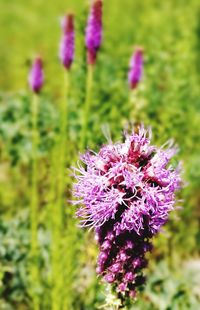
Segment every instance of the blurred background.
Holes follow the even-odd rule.
[[[105,286],[95,274],[96,257],[98,252],[92,232],[80,231],[73,216],[76,210],[65,201],[62,210],[70,209],[71,225],[64,227],[61,233],[63,268],[57,275],[52,276],[52,219],[57,217],[56,208],[49,208],[51,180],[51,157],[55,136],[59,133],[58,124],[59,114],[58,103],[62,100],[63,86],[63,69],[58,59],[58,47],[61,34],[60,19],[68,10],[74,12],[76,17],[76,55],[71,74],[71,83],[69,105],[69,130],[70,140],[68,151],[74,165],[78,157],[81,118],[85,96],[86,65],[85,60],[84,31],[88,13],[89,1],[79,0],[28,0],[1,0],[0,5],[0,310],[33,309],[33,294],[39,301],[39,309],[81,309],[88,310],[97,309],[105,301]],[[109,131],[114,142],[119,140],[126,124],[135,120],[135,105],[139,106],[138,120],[152,127],[154,144],[161,145],[172,137],[180,149],[177,159],[183,161],[185,186],[179,195],[182,208],[172,215],[162,234],[154,238],[154,251],[149,255],[150,264],[146,272],[148,279],[145,289],[139,294],[136,302],[130,309],[149,309],[170,310],[200,309],[200,189],[200,129],[200,4],[198,0],[170,0],[166,1],[150,0],[110,0],[104,2],[104,40],[95,70],[92,106],[87,134],[88,146],[95,150],[106,141],[105,135]],[[40,142],[37,154],[39,166],[39,177],[38,234],[39,250],[36,264],[39,270],[39,281],[30,291],[29,275],[32,264],[29,257],[31,239],[30,234],[30,167],[32,147],[31,138],[31,117],[30,108],[32,95],[27,85],[27,77],[32,58],[39,53],[44,60],[45,78],[45,86],[40,98],[39,117],[38,123],[40,136]],[[129,100],[129,93],[127,75],[129,60],[136,44],[144,48],[145,63],[143,80],[132,101]],[[70,195],[71,180],[67,178],[66,197]]]

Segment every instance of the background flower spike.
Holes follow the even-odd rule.
[[[70,69],[74,59],[75,41],[74,19],[74,15],[72,14],[68,14],[63,18],[62,25],[63,34],[60,45],[60,58],[61,62],[66,69],[68,70]]]
[[[85,42],[87,50],[87,60],[88,64],[93,65],[96,63],[97,53],[102,43],[102,4],[103,6],[102,0],[93,0],[92,3],[89,16],[88,19],[86,30]]]
[[[44,81],[43,65],[42,58],[39,56],[37,56],[34,60],[30,71],[28,79],[29,85],[31,89],[34,93],[38,93],[40,92],[42,87],[43,87]]]
[[[131,58],[130,63],[130,67],[129,71],[128,76],[129,85],[130,89],[135,89],[138,85],[142,78],[143,74],[143,57],[144,49],[141,47],[136,47],[135,51]]]

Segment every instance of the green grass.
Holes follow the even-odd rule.
[[[70,198],[71,179],[67,175],[71,163],[75,164],[80,149],[81,127],[84,107],[87,69],[85,62],[84,31],[88,8],[88,1],[78,0],[58,1],[30,0],[0,0],[0,86],[0,229],[0,309],[32,309],[33,301],[31,296],[29,271],[32,263],[30,259],[31,225],[29,217],[32,149],[31,136],[31,95],[27,86],[27,75],[32,57],[39,52],[45,60],[45,87],[40,99],[38,121],[40,140],[37,154],[39,199],[38,208],[38,237],[39,251],[37,265],[40,269],[39,284],[35,289],[36,298],[39,298],[41,309],[81,309],[92,310],[105,303],[104,286],[95,274],[97,250],[92,233],[82,232],[76,225],[76,221],[73,217],[75,211],[66,200]],[[199,58],[200,36],[200,6],[197,0],[179,0],[173,1],[141,0],[104,0],[104,41],[94,73],[93,89],[86,138],[88,146],[96,150],[106,139],[104,135],[110,133],[114,141],[119,140],[125,125],[135,119],[135,104],[143,106],[137,118],[145,124],[152,127],[154,142],[160,145],[170,138],[174,139],[180,150],[177,159],[183,161],[184,175],[187,185],[180,194],[183,208],[174,214],[165,229],[166,233],[154,239],[155,247],[147,273],[149,280],[145,290],[139,297],[132,309],[184,309],[197,309],[200,302],[200,295],[191,270],[195,269],[199,276],[200,226],[199,195],[200,175],[199,143],[200,137],[199,125],[200,121],[200,63]],[[63,99],[63,71],[58,59],[58,46],[60,38],[60,17],[69,10],[73,10],[76,15],[76,56],[71,75],[71,84],[68,102],[70,146],[67,153],[66,185],[62,208],[64,222],[59,235],[59,252],[55,258],[58,275],[52,275],[53,238],[60,228],[53,226],[59,219],[54,188],[57,181],[58,161],[56,153],[53,148],[60,132],[60,103]],[[127,80],[128,65],[134,44],[144,46],[145,64],[145,75],[133,101],[130,101]],[[62,257],[60,266],[58,260]]]

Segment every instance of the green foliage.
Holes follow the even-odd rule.
[[[184,310],[189,309],[197,309],[199,305],[200,299],[199,291],[197,282],[199,278],[200,274],[199,263],[198,261],[190,261],[184,265],[184,270],[177,269],[170,271],[168,267],[165,262],[161,262],[153,266],[153,274],[149,276],[149,280],[146,288],[144,294],[143,300],[138,300],[133,308],[134,309],[170,310],[173,309],[177,310],[178,309]],[[194,266],[196,271],[196,279],[192,276],[194,270]]]
[[[31,141],[31,126],[30,103],[30,98],[26,95],[17,95],[13,96],[9,95],[2,95],[0,99],[0,143],[2,151],[2,159],[9,157],[11,164],[15,166],[20,163],[23,164],[27,164],[30,160],[32,148]],[[40,143],[39,152],[38,156],[43,157],[47,156],[48,153],[51,148],[52,144],[54,143],[55,135],[58,125],[58,114],[56,108],[51,104],[44,98],[40,104],[39,110],[39,115],[38,124],[40,131]],[[6,149],[2,148],[6,144]]]
[[[6,309],[15,309],[11,305],[17,304],[22,304],[27,305],[29,300],[27,291],[28,287],[27,278],[27,272],[26,268],[29,244],[30,243],[29,232],[27,221],[27,217],[24,213],[17,218],[7,221],[0,222],[0,236],[1,240],[0,251],[0,262],[1,260],[0,269],[1,278],[0,291],[0,303],[1,309],[4,309],[3,306],[4,305]]]

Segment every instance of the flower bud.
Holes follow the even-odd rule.
[[[106,274],[107,275],[103,278],[109,283],[113,283],[115,279],[115,278],[114,274],[110,273]]]
[[[94,65],[96,61],[97,53],[101,45],[102,41],[102,0],[93,0],[88,20],[86,29],[86,33],[85,42],[87,50],[87,60],[88,64],[93,65]]]
[[[141,80],[143,73],[143,49],[141,48],[137,48],[131,59],[130,64],[130,68],[128,76],[129,84],[130,89],[134,89],[136,88],[138,84]]]
[[[36,57],[32,65],[32,67],[30,71],[28,80],[30,87],[34,93],[39,93],[42,87],[44,82],[43,65],[42,60],[40,57]]]
[[[70,69],[74,59],[74,53],[75,45],[74,40],[75,42],[74,23],[74,18],[73,14],[68,14],[68,15],[64,17],[62,24],[63,34],[60,45],[60,58],[61,62],[65,68],[69,70]]]

